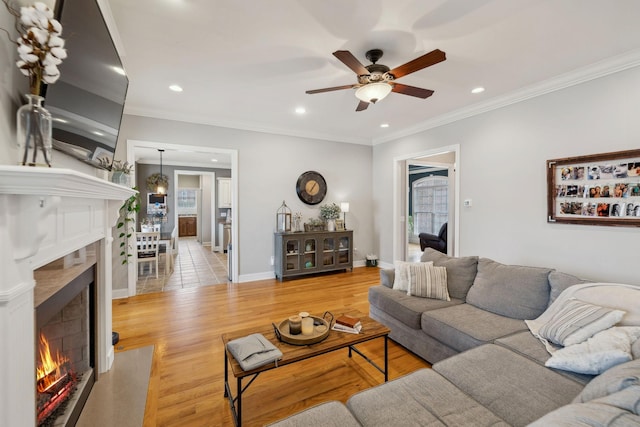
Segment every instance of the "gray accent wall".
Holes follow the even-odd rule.
[[[553,224],[546,222],[546,160],[567,157],[635,149],[640,147],[640,121],[638,117],[638,100],[640,96],[640,68],[636,67],[482,114],[376,146],[373,153],[374,225],[382,262],[393,262],[393,158],[458,144],[460,148],[459,174],[461,194],[459,200],[472,199],[474,204],[470,208],[460,207],[460,255],[479,255],[505,263],[552,267],[590,280],[640,284],[640,276],[637,271],[640,228]]]
[[[116,157],[125,158],[127,140],[150,141],[157,143],[178,144],[234,149],[238,151],[238,168],[237,175],[239,189],[237,199],[239,240],[233,249],[239,251],[239,269],[240,281],[249,281],[274,276],[271,261],[273,254],[275,219],[276,212],[284,199],[293,212],[301,212],[305,220],[319,215],[319,206],[306,206],[297,197],[295,186],[298,176],[309,169],[322,173],[327,182],[328,190],[325,203],[347,201],[351,204],[346,220],[348,228],[354,230],[355,261],[362,261],[367,253],[377,252],[373,223],[376,213],[372,204],[373,193],[372,182],[372,147],[306,138],[270,134],[137,116],[124,115]]]

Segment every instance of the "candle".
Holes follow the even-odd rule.
[[[305,335],[312,335],[314,330],[314,319],[311,317],[304,317],[306,318],[302,318],[302,334]]]
[[[290,317],[289,318],[289,328],[291,335],[297,335],[301,333],[302,327],[302,319],[299,315],[295,315]]]

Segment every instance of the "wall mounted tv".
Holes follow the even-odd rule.
[[[122,64],[98,4],[96,0],[57,0],[56,15],[63,27],[63,35],[68,56],[59,67],[61,75],[59,80],[44,89],[45,105],[53,116],[53,147],[96,167],[101,167],[100,159],[106,159],[110,165],[114,155],[129,81],[124,74]]]

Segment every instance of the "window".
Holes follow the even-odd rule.
[[[179,214],[196,214],[197,210],[197,190],[193,189],[179,189],[177,196],[177,205]]]
[[[413,215],[413,232],[416,237],[421,233],[437,234],[443,224],[448,221],[448,178],[440,176],[430,176],[415,181],[412,186]]]

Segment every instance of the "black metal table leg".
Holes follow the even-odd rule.
[[[384,370],[385,382],[389,381],[388,380],[388,337],[386,334],[384,337],[384,359],[385,365]]]

